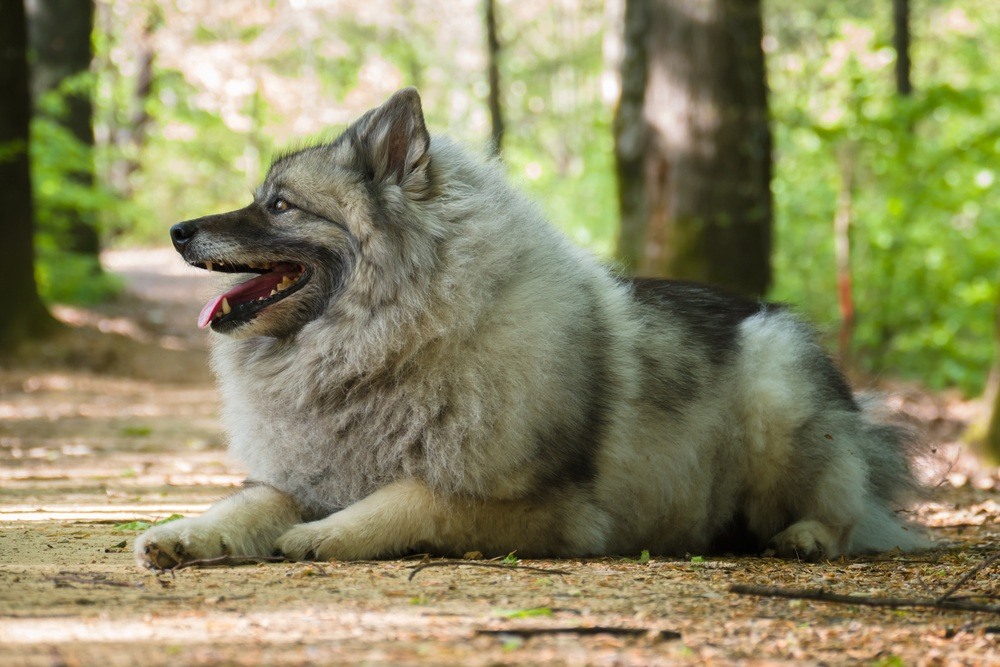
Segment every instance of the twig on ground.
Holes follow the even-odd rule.
[[[220,596],[217,598],[210,598],[206,599],[204,596],[196,595],[185,596],[171,595],[143,595],[138,598],[142,600],[160,601],[195,602],[200,602],[208,604],[221,604],[227,602],[253,598],[253,594],[244,594],[246,595],[228,596]]]
[[[454,566],[455,567],[476,567],[507,570],[519,570],[558,575],[563,576],[571,573],[566,571],[553,569],[520,565],[485,562],[481,562],[462,560],[442,560],[423,563],[414,567],[408,577],[408,581],[412,580],[417,573],[427,568],[434,567]]]
[[[811,600],[834,603],[867,606],[897,608],[901,607],[930,608],[1000,614],[1000,605],[987,605],[964,601],[928,598],[889,598],[836,594],[824,589],[787,589],[775,587],[734,584],[728,588],[731,593],[764,597],[778,597],[782,598]]]
[[[182,562],[170,567],[160,570],[163,572],[168,572],[172,573],[187,568],[196,567],[235,566],[252,564],[276,562],[285,562],[289,560],[283,556],[264,556],[256,557],[223,555],[215,558],[197,559]]]
[[[96,575],[87,576],[80,573],[65,571],[61,571],[57,576],[48,578],[54,583],[56,587],[71,587],[71,583],[89,584],[115,587],[134,588],[143,588],[143,583],[132,583],[107,579],[105,575],[100,574]]]
[[[997,551],[967,572],[954,584],[950,588],[937,598],[937,602],[942,602],[950,598],[963,586],[980,572],[994,563],[1000,560],[1000,551]]]
[[[649,635],[659,640],[675,640],[681,638],[681,634],[675,631],[667,630],[652,630],[644,628],[631,628],[607,626],[562,627],[524,627],[500,629],[476,629],[476,635],[502,636],[508,635],[526,638],[542,635],[569,634],[580,635],[592,635],[605,634],[636,637]]]

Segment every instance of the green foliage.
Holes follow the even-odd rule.
[[[857,320],[852,357],[863,372],[916,379],[934,387],[957,386],[972,394],[980,389],[992,355],[992,311],[998,298],[1000,239],[1000,108],[994,103],[1000,84],[992,69],[1000,57],[1000,13],[992,0],[947,1],[912,5],[914,96],[903,99],[894,91],[891,3],[769,0],[764,8],[775,147],[775,299],[790,302],[829,331],[839,323],[832,223],[845,169],[853,176],[851,245]],[[176,221],[244,205],[275,150],[305,142],[297,137],[334,136],[360,109],[358,100],[374,103],[389,85],[419,85],[430,125],[473,145],[485,145],[488,129],[481,16],[469,7],[440,12],[426,0],[377,0],[371,12],[347,2],[342,12],[264,7],[250,13],[207,10],[196,23],[182,17],[172,5],[110,1],[110,18],[96,34],[96,123],[103,139],[95,156],[79,151],[54,122],[36,121],[33,154],[39,191],[41,282],[49,295],[59,295],[59,286],[86,286],[95,293],[71,298],[97,299],[103,288],[84,279],[88,268],[61,261],[60,210],[87,210],[107,240],[165,244],[167,227]],[[618,227],[611,126],[612,106],[602,94],[607,20],[604,3],[587,0],[577,3],[498,3],[502,97],[506,128],[503,159],[512,178],[577,242],[610,257]],[[151,30],[157,50],[151,91],[143,97],[136,95],[136,68],[142,25]],[[88,163],[95,159],[103,186],[87,188],[67,177]],[[130,141],[138,116],[151,118],[142,140]],[[271,20],[284,11],[281,31]],[[184,58],[203,49],[204,59]]]
[[[122,282],[119,277],[102,271],[97,258],[75,253],[67,252],[51,245],[48,236],[43,232],[36,248],[36,277],[39,293],[46,301],[59,303],[82,304],[95,304],[104,301],[121,290]]]
[[[101,220],[110,220],[127,208],[109,188],[92,179],[94,159],[93,149],[76,138],[60,121],[67,113],[65,99],[68,94],[88,93],[92,77],[87,73],[64,80],[59,89],[43,95],[38,104],[38,112],[31,121],[31,159],[36,221],[37,279],[40,294],[45,300],[68,303],[93,303],[101,301],[120,291],[120,281],[113,276],[103,273],[96,257],[77,254],[68,250],[71,227],[76,222],[100,228]]]
[[[544,210],[549,219],[578,243],[606,257],[611,255],[617,233],[618,219],[611,107],[602,99],[600,84],[605,63],[602,50],[602,3],[583,2],[571,7],[543,3],[529,4],[503,3],[497,8],[502,47],[501,58],[502,103],[507,129],[502,155],[512,177]]]
[[[494,612],[499,616],[511,619],[516,619],[531,618],[547,616],[552,616],[554,613],[552,609],[548,607],[539,607],[509,611],[503,610],[499,610]]]
[[[189,85],[179,71],[162,71],[156,79],[152,95],[146,104],[148,112],[168,123],[163,131],[151,133],[139,157],[138,169],[131,176],[129,186],[140,205],[151,214],[122,232],[133,242],[164,243],[169,226],[177,221],[201,216],[209,212],[238,208],[248,203],[251,178],[256,181],[262,169],[261,155],[270,152],[270,145],[257,135],[246,137],[233,132],[219,115],[199,107],[196,90]],[[262,109],[249,109],[255,113],[263,113]]]
[[[500,562],[505,565],[516,565],[520,562],[514,550],[502,558]]]
[[[141,520],[137,520],[114,525],[114,530],[127,531],[141,531],[146,530],[151,527],[160,525],[175,521],[184,518],[182,514],[173,514],[163,519],[150,522]]]
[[[1000,146],[1000,109],[985,103],[999,92],[992,66],[999,54],[1000,16],[983,0],[961,9],[951,4],[916,7],[916,26],[931,26],[914,37],[915,93],[909,98],[899,96],[894,88],[890,6],[853,2],[807,11],[775,1],[768,18],[773,39],[769,60],[776,147],[775,199],[777,244],[775,297],[801,306],[810,316],[829,325],[838,319],[832,223],[845,168],[852,176],[851,263],[856,311],[855,356],[862,369],[877,376],[889,373],[922,381],[935,389],[955,385],[971,393],[980,390],[992,357],[992,313],[997,301],[1000,225],[1000,194],[995,167]]]
[[[640,553],[639,558],[633,558],[625,557],[621,559],[624,563],[648,564],[651,558],[649,550],[644,549]]]

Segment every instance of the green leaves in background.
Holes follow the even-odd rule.
[[[1000,7],[992,0],[943,1],[912,6],[914,95],[902,99],[894,90],[891,3],[769,0],[763,4],[775,147],[775,287],[771,298],[790,302],[831,332],[839,321],[833,247],[833,220],[845,161],[853,174],[851,237],[855,303],[854,362],[867,374],[901,376],[938,388],[956,386],[971,394],[980,391],[993,354],[993,317],[1000,281],[1000,110],[995,63],[1000,61]],[[99,147],[89,156],[52,121],[35,120],[32,152],[38,196],[40,282],[49,300],[94,300],[114,289],[86,279],[91,267],[65,258],[60,248],[61,212],[74,208],[91,214],[107,242],[163,244],[171,222],[244,205],[275,150],[332,137],[387,85],[420,85],[430,126],[476,146],[487,141],[485,53],[478,10],[429,12],[425,3],[376,0],[381,10],[364,12],[348,1],[340,13],[317,8],[246,15],[207,8],[195,21],[170,6],[112,0],[95,36],[95,77],[72,85],[93,86]],[[502,100],[507,129],[503,158],[510,176],[578,243],[610,257],[618,227],[613,161],[607,27],[614,24],[603,3],[499,3]],[[84,188],[67,177],[91,158],[96,161],[100,185]],[[149,91],[138,95],[138,65],[147,46],[154,66]],[[137,131],[136,119],[145,116],[149,123]]]

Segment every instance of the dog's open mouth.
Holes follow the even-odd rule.
[[[234,264],[218,261],[192,262],[192,265],[212,271],[221,271],[231,273],[252,273],[256,276],[239,284],[209,301],[199,315],[198,324],[201,329],[211,325],[214,331],[225,332],[253,319],[264,309],[294,294],[309,280],[311,273],[308,267],[290,261],[270,262],[259,264]]]

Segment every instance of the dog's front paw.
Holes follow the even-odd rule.
[[[286,532],[277,540],[277,550],[290,560],[307,561],[352,560],[361,560],[373,558],[378,555],[355,541],[348,538],[346,530],[329,519],[297,525]]]
[[[816,561],[826,558],[833,558],[837,556],[836,540],[831,530],[823,524],[814,520],[804,520],[795,523],[776,535],[770,542],[778,556],[785,558],[794,558],[799,560]]]
[[[139,537],[135,543],[134,552],[137,563],[142,567],[155,570],[165,570],[190,561],[214,558],[229,555],[229,548],[226,537],[220,526],[203,519],[194,518],[179,520],[151,528]]]

